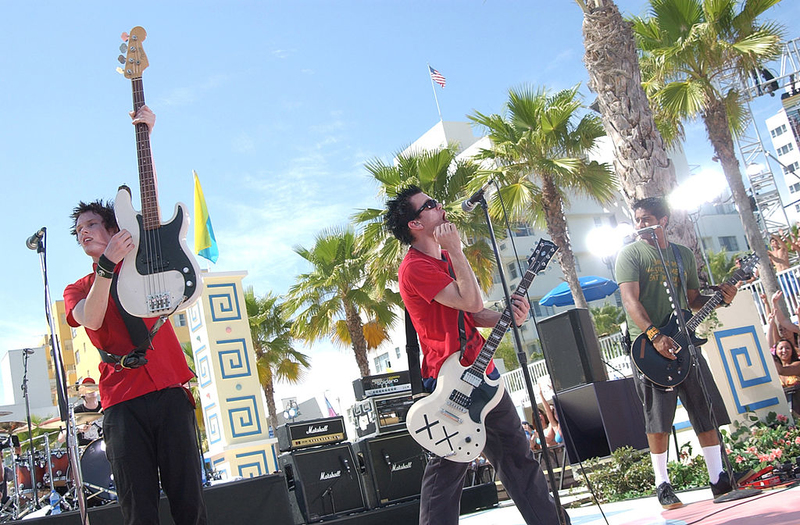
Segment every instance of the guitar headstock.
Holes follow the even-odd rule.
[[[737,259],[738,267],[733,275],[738,280],[746,280],[752,277],[756,266],[759,262],[759,258],[754,252],[741,258]]]
[[[535,274],[537,274],[545,269],[558,248],[553,242],[544,239],[540,239],[537,245],[534,249],[532,253],[528,258],[528,262],[529,266],[528,270]]]
[[[123,33],[122,36],[123,41],[128,43],[121,46],[121,51],[127,52],[125,56],[120,55],[118,59],[122,65],[121,69],[124,76],[128,79],[140,78],[145,70],[149,65],[147,57],[142,46],[143,41],[146,39],[147,32],[140,26],[136,26],[131,31],[130,35]]]

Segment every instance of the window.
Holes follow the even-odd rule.
[[[401,352],[400,347],[396,347],[395,350],[396,355],[397,359],[400,359],[401,355]]]
[[[510,262],[512,263],[508,263],[507,267],[509,275],[511,279],[515,279],[518,277],[517,264],[514,262]]]
[[[777,152],[778,156],[784,155],[788,153],[793,150],[793,146],[792,143],[787,143],[787,144],[777,149]]]
[[[512,227],[513,234],[517,237],[524,237],[533,235],[533,229],[529,225],[523,224],[518,224]]]
[[[800,171],[800,163],[796,161],[796,162],[783,167],[784,174],[796,173],[796,172]],[[800,182],[791,186],[790,187],[790,192],[795,192],[800,190]],[[792,190],[793,187],[796,187],[797,189]]]
[[[794,193],[798,191],[800,191],[800,183],[797,183],[790,185],[789,188],[790,193]]]
[[[771,131],[771,136],[774,138],[786,132],[786,126],[787,125],[783,124],[778,127],[772,130]]]
[[[391,365],[388,352],[379,356],[374,359],[375,368],[377,373],[382,373],[392,366]]]
[[[178,327],[182,327],[187,325],[186,313],[179,313],[176,317],[174,321],[175,326]]]
[[[738,242],[735,236],[719,236],[719,241],[721,248],[728,252],[735,252],[739,251],[739,247]]]
[[[599,227],[603,225],[603,218],[601,217],[593,217],[594,221],[595,227]]]

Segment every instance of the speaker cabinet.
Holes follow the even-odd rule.
[[[600,382],[573,388],[559,393],[555,399],[561,428],[565,435],[565,443],[570,462],[575,463],[596,457],[604,457],[620,447],[628,445],[638,450],[646,449],[648,445],[644,425],[644,417],[641,403],[636,393],[632,377],[619,380]]]
[[[349,442],[341,444],[290,452],[278,456],[279,464],[286,476],[296,523],[304,523],[317,521],[338,515],[363,510],[367,507],[358,464]]]
[[[421,446],[414,441],[406,431],[359,440],[354,446],[360,460],[364,465],[364,481],[369,507],[370,509],[416,497],[420,494],[422,477],[425,469],[426,461],[425,453]]]
[[[599,346],[588,310],[575,308],[538,321],[538,330],[545,357],[556,393],[567,389],[608,379],[604,363],[602,361]]]

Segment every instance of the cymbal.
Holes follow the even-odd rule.
[[[78,397],[86,393],[91,392],[98,392],[100,387],[96,384],[88,383],[85,384],[77,383],[67,386],[67,392],[70,397]]]
[[[0,431],[10,434],[14,433],[18,431],[25,431],[29,429],[26,423],[21,421],[4,421],[0,423]]]
[[[56,430],[66,426],[65,422],[63,422],[58,416],[42,422],[38,425],[38,428]]]
[[[75,413],[76,424],[81,425],[90,423],[104,416],[103,414],[98,412],[81,412],[79,413]]]

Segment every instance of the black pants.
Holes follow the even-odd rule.
[[[548,491],[547,483],[538,463],[533,456],[516,410],[507,392],[503,393],[502,401],[487,414],[485,422],[487,437],[484,453],[521,514],[528,525],[557,525],[559,521],[554,501]],[[434,456],[427,464],[422,482],[419,525],[458,525],[460,498],[469,463],[458,463]]]
[[[200,457],[196,441],[194,408],[182,388],[169,388],[141,396],[110,407],[105,410],[104,429],[107,456],[110,461],[125,525],[155,525],[159,524],[158,511],[160,495],[159,482],[169,500],[172,517],[176,525],[203,525],[207,523],[206,512],[202,490]]]

